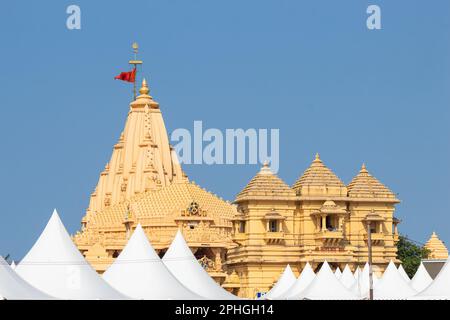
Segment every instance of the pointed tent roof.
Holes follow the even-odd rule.
[[[417,291],[417,292],[421,292],[433,282],[433,280],[424,266],[422,262],[421,262],[414,276],[411,280],[410,283],[411,287]]]
[[[176,278],[167,268],[161,260],[149,242],[140,224],[139,223],[133,234],[125,247],[121,253],[111,266],[107,269],[103,275],[103,279],[116,289],[121,292],[135,299],[156,300],[193,300],[202,299],[198,295],[192,292],[182,285]]]
[[[354,198],[362,198],[373,199],[373,198],[386,200],[387,199],[393,202],[399,202],[394,193],[384,185],[377,179],[370,174],[366,168],[364,163],[359,173],[354,177],[347,187],[349,197]]]
[[[341,279],[340,278],[342,275],[342,273],[339,267],[337,267],[335,271],[335,275],[337,279]]]
[[[360,275],[361,271],[361,270],[359,266],[358,266],[353,274],[353,275],[356,281],[356,278],[357,280]]]
[[[258,174],[254,176],[244,189],[237,195],[236,200],[237,202],[252,199],[264,199],[262,200],[277,198],[288,198],[295,199],[295,192],[281,179],[277,175],[273,173],[269,167],[268,163],[266,162]]]
[[[450,300],[450,285],[449,287],[450,279],[450,259],[447,260],[441,270],[432,283],[416,296],[414,297],[417,299],[444,300]]]
[[[342,275],[339,280],[340,280],[343,285],[347,288],[351,288],[355,282],[355,277],[351,271],[348,265],[348,263],[344,268]]]
[[[356,276],[357,276],[354,283],[350,288],[351,291],[360,297],[364,298],[368,297],[370,286],[370,280],[369,273],[370,271],[369,264],[366,262],[362,271],[357,273]],[[379,280],[373,273],[372,282],[373,280],[373,287],[374,287],[378,284]]]
[[[294,284],[297,279],[292,271],[292,270],[289,264],[286,267],[278,280],[271,290],[262,297],[265,299],[275,299],[279,296],[283,294]]]
[[[346,288],[343,285],[335,276],[330,267],[329,264],[325,261],[314,279],[305,290],[300,293],[295,299],[310,300],[353,300],[359,298],[351,292]]]
[[[127,297],[118,292],[114,289],[102,279],[98,275],[87,262],[75,246],[60,219],[55,209],[46,227],[36,242],[31,249],[16,268],[16,272],[29,283],[44,292],[52,296],[63,299],[81,299],[85,300],[102,299],[127,299]]]
[[[398,270],[400,274],[405,280],[406,281],[409,283],[411,280],[401,264],[400,264],[398,268]]]
[[[448,251],[444,243],[439,239],[438,235],[434,232],[433,232],[430,238],[425,245],[425,248],[429,250],[430,251],[429,258],[430,259],[447,259],[448,257]]]
[[[346,187],[342,181],[327,167],[324,164],[320,158],[319,154],[316,154],[316,156],[309,168],[305,170],[301,177],[295,182],[292,188],[299,194],[302,195],[303,188],[311,186],[317,186],[336,187],[342,189],[342,196],[346,196]]]
[[[12,261],[11,266],[10,264],[11,269],[15,270],[16,266],[16,265],[14,261]]]
[[[15,300],[48,300],[53,298],[32,286],[20,277],[7,263],[0,255],[0,299]]]
[[[315,274],[310,264],[308,262],[303,269],[300,275],[295,282],[285,293],[278,297],[278,299],[294,299],[301,294],[303,290],[305,290],[314,279],[316,275]]]
[[[374,299],[383,300],[393,300],[406,299],[415,295],[416,291],[412,288],[399,272],[395,265],[391,260],[382,277],[374,288]]]
[[[208,299],[217,300],[223,300],[238,299],[237,297],[228,292],[217,284],[201,266],[192,253],[179,229],[175,237],[175,238],[162,259],[164,263],[173,275],[186,287],[197,294]]]

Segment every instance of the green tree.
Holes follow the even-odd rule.
[[[399,240],[397,244],[397,255],[398,259],[402,261],[403,267],[410,278],[412,278],[416,272],[420,264],[422,259],[426,259],[429,255],[430,251],[422,246],[416,244],[407,238],[407,236],[400,235]]]

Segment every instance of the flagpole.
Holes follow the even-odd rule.
[[[132,45],[133,50],[134,54],[134,60],[130,60],[129,63],[129,64],[134,65],[135,71],[136,69],[136,74],[137,76],[137,65],[142,65],[143,62],[141,60],[137,60],[138,46],[138,45],[135,41]],[[132,100],[136,100],[137,94],[136,89],[136,75],[135,77],[133,85],[133,95],[134,99]]]

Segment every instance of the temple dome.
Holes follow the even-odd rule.
[[[354,177],[347,187],[349,197],[354,198],[367,198],[371,199],[376,198],[381,198],[385,200],[386,198],[391,199],[395,202],[399,202],[394,193],[377,179],[371,175],[363,164],[361,169],[359,173]]]
[[[237,195],[236,199],[237,203],[239,201],[254,199],[268,199],[272,200],[275,198],[282,198],[295,199],[295,192],[281,179],[270,170],[269,164],[265,162],[259,173],[251,179],[251,180],[243,190]]]
[[[327,167],[324,164],[320,158],[319,154],[316,154],[316,156],[309,168],[305,170],[301,177],[296,181],[292,188],[301,196],[316,196],[329,195],[346,197],[347,191],[345,184]]]
[[[448,257],[448,251],[444,243],[439,239],[438,235],[434,232],[433,232],[430,238],[426,244],[425,243],[425,248],[429,250],[430,252],[428,259],[447,259]]]

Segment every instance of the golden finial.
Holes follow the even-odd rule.
[[[138,53],[138,49],[139,47],[137,42],[134,42],[132,45],[133,51],[136,55]]]
[[[147,84],[145,77],[142,82],[142,86],[139,91],[141,95],[147,95],[150,91]]]
[[[361,168],[360,172],[362,173],[365,172],[363,173],[367,172],[366,166],[364,162],[361,167]]]
[[[321,162],[320,156],[319,153],[316,153],[315,158],[313,162]]]

